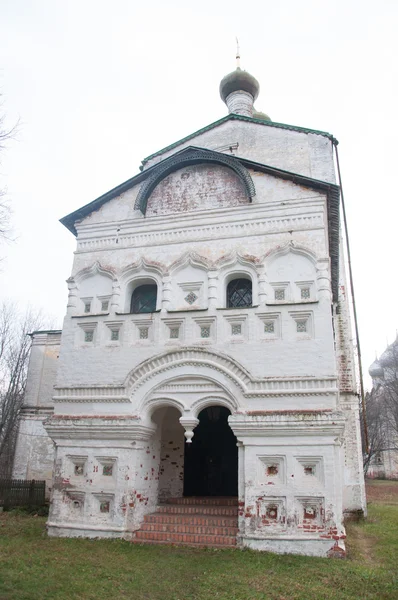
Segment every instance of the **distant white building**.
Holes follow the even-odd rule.
[[[50,477],[53,441],[55,465],[48,530],[51,536],[121,537],[143,541],[245,546],[261,550],[318,555],[344,552],[343,513],[365,509],[357,396],[339,228],[339,188],[336,184],[333,157],[334,138],[328,133],[273,122],[252,107],[260,88],[254,77],[239,68],[221,81],[220,91],[229,115],[144,159],[138,175],[61,220],[77,239],[63,331],[35,333],[15,466],[15,477]],[[186,515],[203,517],[202,528]]]

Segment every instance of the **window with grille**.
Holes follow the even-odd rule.
[[[227,308],[244,307],[248,307],[252,306],[252,284],[251,280],[239,278],[240,279],[235,279],[230,282],[227,287]]]
[[[137,287],[134,291],[132,295],[130,313],[151,313],[156,311],[157,293],[157,286],[154,284],[146,284]]]

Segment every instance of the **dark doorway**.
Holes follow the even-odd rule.
[[[226,407],[213,406],[202,410],[198,416],[200,422],[195,429],[192,443],[185,446],[184,481],[184,496],[238,496],[238,449],[236,445],[236,439],[227,421],[230,412]]]

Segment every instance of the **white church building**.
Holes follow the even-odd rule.
[[[364,488],[357,394],[339,220],[339,193],[334,166],[335,138],[328,133],[274,122],[253,108],[260,86],[254,77],[239,68],[222,79],[219,91],[228,108],[228,115],[144,159],[139,174],[60,220],[77,238],[63,330],[34,333],[26,396],[22,412],[13,476],[48,480],[51,496],[48,534],[54,536],[118,537],[140,542],[247,547],[259,550],[322,556],[344,555],[344,515],[366,509]]]

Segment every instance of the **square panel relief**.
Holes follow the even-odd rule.
[[[78,520],[82,517],[84,513],[85,493],[78,491],[66,491],[64,497],[64,505],[66,508],[68,514],[68,518],[73,521]]]
[[[201,304],[202,294],[203,282],[181,282],[177,284],[180,288],[186,308],[192,307],[192,308],[196,307]]]
[[[134,337],[136,341],[145,344],[151,342],[153,338],[153,320],[146,318],[139,319],[132,319],[132,322],[135,326],[134,331]]]
[[[68,462],[68,466],[67,468],[68,472],[68,476],[74,478],[79,478],[83,479],[87,474],[87,456],[75,455],[67,455]]]
[[[311,488],[323,486],[324,482],[324,476],[323,461],[322,457],[317,457],[311,456],[305,457],[299,456],[301,457],[295,457],[296,462],[295,467],[295,484],[301,487],[306,487]]]
[[[214,318],[204,317],[194,319],[195,325],[195,337],[198,341],[207,342],[214,342],[216,334],[216,322]]]
[[[256,502],[257,529],[266,529],[273,526],[275,527],[284,525],[286,521],[286,497],[270,497],[260,497]]]
[[[258,484],[270,486],[279,485],[284,485],[285,481],[285,457],[281,456],[258,456],[257,473],[257,478]]]
[[[185,323],[184,319],[164,319],[164,330],[165,342],[174,343],[181,342],[184,338],[184,323]]]
[[[94,468],[94,472],[99,474],[97,475],[102,478],[102,483],[113,483],[116,476],[116,458],[112,457],[96,457],[97,464]]]
[[[114,507],[114,495],[105,493],[96,493],[92,495],[95,499],[93,510],[93,516],[95,516],[99,519],[104,521],[108,521],[113,517]]]
[[[320,497],[297,497],[295,499],[297,523],[299,527],[310,531],[324,527],[325,518],[324,509],[324,498]]]
[[[237,342],[242,341],[247,338],[247,315],[239,315],[228,316],[224,316],[225,322],[225,332],[226,338],[229,338],[233,342]]]
[[[259,333],[259,337],[260,339],[268,341],[277,339],[281,337],[280,313],[257,313],[257,316],[261,322],[257,329]]]

